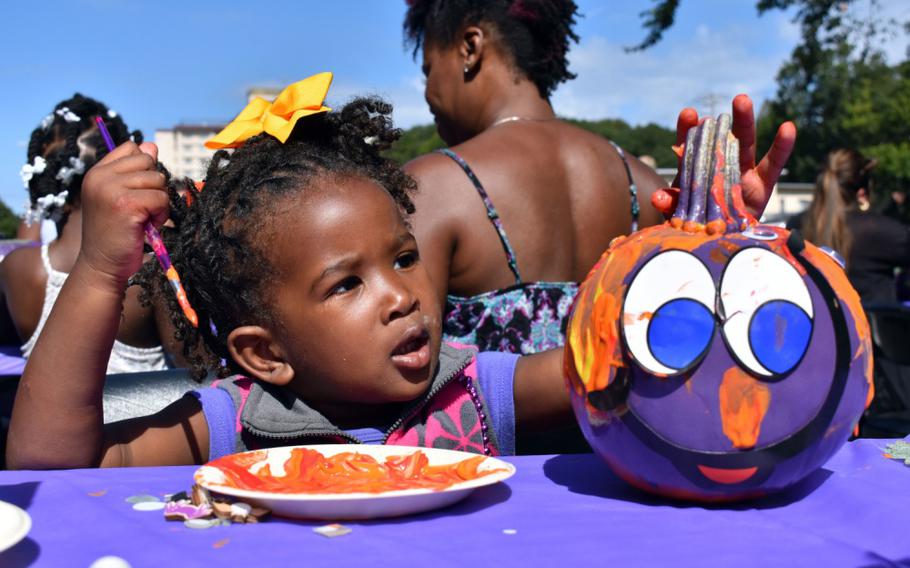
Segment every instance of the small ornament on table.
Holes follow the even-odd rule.
[[[897,441],[886,446],[884,457],[897,460],[902,460],[906,466],[910,466],[910,443],[903,441]]]
[[[195,484],[188,495],[185,491],[172,495],[165,507],[164,512],[165,519],[171,521],[181,521],[218,520],[228,523],[257,523],[271,512],[267,509],[240,502],[234,502],[222,497],[213,498],[207,490]],[[213,526],[220,523],[212,523]]]

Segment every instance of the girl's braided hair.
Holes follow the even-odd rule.
[[[190,362],[193,377],[200,381],[211,369],[222,377],[241,371],[231,359],[226,342],[229,332],[242,325],[281,324],[271,307],[270,286],[280,278],[268,257],[268,241],[280,232],[268,222],[286,203],[282,198],[310,189],[317,180],[361,175],[383,187],[406,214],[414,211],[409,195],[417,185],[395,163],[379,154],[400,136],[401,131],[391,127],[391,105],[378,98],[356,98],[338,111],[302,118],[285,144],[266,134],[255,135],[232,153],[222,149],[215,153],[208,168],[204,188],[200,190],[186,180],[169,184],[172,228],[166,226],[160,231],[200,323],[195,329],[184,316],[165,277],[156,262],[147,262],[133,280],[144,288],[141,300],[166,305],[184,352]]]
[[[78,204],[81,196],[81,186],[84,175],[93,165],[108,153],[107,147],[96,125],[95,116],[102,116],[116,146],[131,138],[138,144],[143,141],[142,133],[137,130],[131,133],[122,118],[99,101],[76,93],[73,97],[57,104],[54,109],[31,134],[27,152],[28,164],[34,164],[37,156],[47,161],[43,172],[34,174],[27,183],[31,207],[35,207],[39,198],[67,191],[66,205]],[[66,221],[60,206],[45,212],[47,216],[59,219],[57,228],[62,228]]]
[[[578,11],[573,0],[408,0],[409,5],[404,22],[405,42],[413,46],[415,56],[424,44],[443,47],[453,45],[464,26],[484,23],[493,26],[502,46],[511,56],[516,70],[535,83],[542,97],[548,99],[559,84],[575,77],[568,69],[567,57],[570,41],[579,41],[573,29]]]

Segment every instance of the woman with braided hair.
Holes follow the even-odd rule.
[[[48,219],[56,223],[58,238],[40,247],[19,249],[9,254],[0,265],[0,290],[21,341],[23,356],[29,357],[60,290],[79,254],[82,232],[81,188],[84,174],[109,152],[94,119],[101,116],[116,144],[131,140],[141,144],[143,135],[138,131],[130,132],[122,118],[102,103],[77,93],[72,98],[59,102],[31,134],[26,163],[21,170],[22,180],[29,192],[30,205],[25,222],[33,224]],[[107,369],[109,373],[135,372],[166,369],[165,355],[159,337],[153,309],[139,305],[137,288],[128,292],[123,305],[123,316]]]

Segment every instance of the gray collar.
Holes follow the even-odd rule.
[[[239,420],[244,428],[254,435],[269,438],[285,438],[292,439],[307,436],[340,436],[350,438],[318,411],[312,408],[290,390],[254,380]],[[456,349],[443,343],[440,352],[438,366],[428,389],[423,395],[408,405],[388,429],[387,435],[398,427],[436,395],[441,389],[466,368],[474,354],[472,349]]]

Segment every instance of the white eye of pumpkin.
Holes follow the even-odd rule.
[[[729,349],[741,364],[756,374],[769,377],[789,372],[798,364],[807,349],[812,330],[813,306],[808,289],[800,274],[787,260],[767,249],[756,247],[749,247],[739,251],[731,258],[722,275],[720,287],[720,301],[724,316],[723,332]]]
[[[714,310],[716,290],[712,276],[704,264],[691,253],[672,249],[656,255],[642,266],[629,284],[623,306],[623,330],[625,342],[630,354],[641,367],[654,375],[665,376],[681,373],[699,361],[709,346],[715,327]]]

